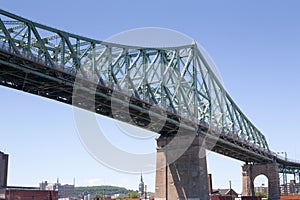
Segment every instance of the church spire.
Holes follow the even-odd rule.
[[[141,173],[141,184],[143,182],[142,171]]]
[[[139,192],[142,197],[144,194],[144,190],[145,188],[143,180],[142,174],[141,172],[141,177],[139,185]]]

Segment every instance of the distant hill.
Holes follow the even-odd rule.
[[[80,187],[75,187],[75,195],[79,195],[84,193],[85,194],[89,194],[93,195],[98,194],[112,195],[115,194],[126,194],[129,192],[135,191],[133,190],[129,190],[123,187],[111,186],[82,186]]]

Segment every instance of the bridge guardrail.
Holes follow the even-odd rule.
[[[300,163],[300,160],[292,159],[281,156],[275,153],[273,154],[275,155],[277,159],[284,160],[288,162],[295,163]]]

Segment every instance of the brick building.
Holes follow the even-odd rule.
[[[58,200],[58,195],[57,191],[44,191],[36,189],[17,188],[8,188],[0,190],[0,200]]]

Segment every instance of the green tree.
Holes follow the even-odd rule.
[[[263,198],[267,198],[269,196],[267,194],[260,192],[256,192],[255,195],[258,196],[262,197]]]
[[[137,191],[133,191],[128,193],[125,195],[125,198],[136,198],[140,197],[139,193]]]
[[[103,195],[101,194],[95,194],[94,196],[93,194],[93,199],[95,200],[99,200],[103,199]]]
[[[122,187],[110,186],[105,185],[103,186],[95,186],[77,187],[75,189],[75,194],[78,195],[83,194],[81,193],[91,194],[92,196],[96,194],[104,194],[104,193],[108,195],[119,194],[125,194],[134,190],[127,190],[127,189]]]

